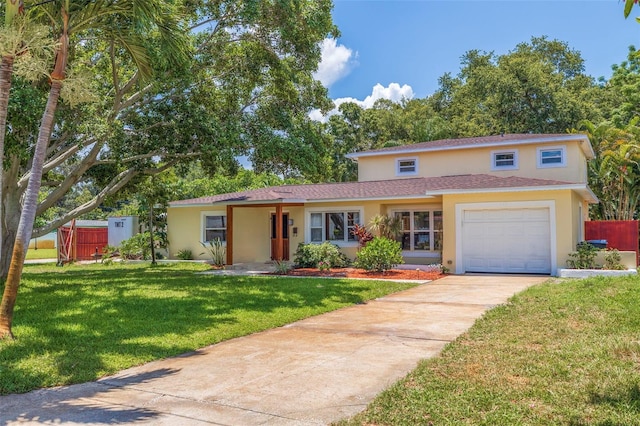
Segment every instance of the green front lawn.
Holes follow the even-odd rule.
[[[53,265],[26,265],[14,319],[15,341],[0,341],[0,394],[25,392],[37,388],[89,381],[134,365],[190,351],[220,341],[283,325],[304,318],[408,288],[413,284],[373,281],[289,278],[273,276],[250,277],[199,275],[194,272],[208,269],[206,265],[194,263],[151,265],[147,264],[75,265],[60,267]]]
[[[342,424],[374,425],[640,425],[640,277],[633,276],[621,278],[595,278],[544,284],[533,287],[513,298],[510,303],[490,311],[465,334],[448,346],[439,357],[423,361],[415,371],[380,395],[364,413]]]

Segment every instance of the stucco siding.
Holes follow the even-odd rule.
[[[498,176],[514,176],[555,180],[573,182],[586,182],[586,166],[584,154],[577,142],[563,142],[557,143],[500,147],[487,147],[458,150],[427,152],[411,155],[384,155],[372,157],[363,157],[358,160],[359,181],[370,181],[396,179],[400,177],[396,173],[396,159],[401,158],[416,158],[418,162],[418,171],[417,176],[426,177],[434,177],[467,174],[488,174]],[[566,166],[562,167],[538,168],[538,148],[566,147]],[[498,170],[492,170],[493,152],[517,150],[518,156],[518,169]]]
[[[552,250],[555,254],[554,263],[556,268],[564,266],[569,255],[577,241],[576,224],[578,213],[578,203],[570,190],[557,190],[553,191],[539,191],[504,193],[488,193],[445,195],[443,199],[444,224],[443,265],[453,271],[458,269],[459,254],[457,250],[457,229],[456,206],[460,204],[468,205],[475,204],[482,206],[489,203],[498,208],[512,208],[523,204],[509,204],[513,203],[527,203],[553,206],[552,229],[551,236],[556,235]],[[555,269],[552,269],[552,274],[555,274]],[[488,246],[486,250],[492,250]]]

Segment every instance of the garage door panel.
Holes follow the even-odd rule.
[[[543,273],[550,273],[551,267],[550,244],[550,220],[548,208],[529,208],[525,209],[499,209],[463,210],[463,246],[462,253],[465,270],[471,272]]]

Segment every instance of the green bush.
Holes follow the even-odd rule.
[[[381,272],[392,268],[404,262],[402,256],[402,250],[399,242],[382,237],[376,237],[358,252],[357,258],[355,262],[355,266],[369,271],[376,271]]]
[[[133,260],[145,260],[151,258],[150,235],[148,231],[141,233],[139,233],[128,239],[121,242],[119,249],[119,252],[122,259]]]
[[[194,257],[192,251],[189,249],[182,249],[177,252],[176,257],[181,260],[193,260]]]
[[[616,249],[607,249],[604,257],[605,263],[603,268],[609,270],[623,270],[627,268],[621,263],[621,257],[620,252]]]
[[[577,244],[577,251],[569,254],[570,259],[567,262],[567,267],[574,269],[593,269],[596,267],[595,262],[595,258],[597,254],[598,250],[595,246],[587,242],[581,242]]]
[[[226,248],[224,244],[219,237],[214,240],[206,243],[201,241],[201,244],[206,250],[210,257],[213,264],[218,267],[224,267],[226,260]]]
[[[299,267],[316,268],[321,261],[327,264],[332,268],[336,268],[344,267],[349,265],[349,260],[339,249],[339,247],[326,241],[321,244],[308,244],[300,243],[297,248],[294,259],[294,263]]]

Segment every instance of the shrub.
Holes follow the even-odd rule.
[[[194,258],[193,255],[192,251],[188,249],[182,249],[177,252],[176,257],[181,260],[191,260]]]
[[[106,245],[103,249],[102,257],[101,258],[101,262],[106,265],[110,265],[113,264],[113,258],[115,255],[117,251],[117,247]]]
[[[376,237],[359,251],[355,264],[356,267],[364,269],[368,271],[376,271],[381,272],[392,268],[404,262],[402,258],[402,250],[399,242],[382,237]]]
[[[324,262],[330,266],[328,267],[343,267],[348,266],[349,262],[348,258],[339,250],[339,247],[326,241],[321,244],[308,244],[300,243],[297,248],[294,259],[295,264],[299,267],[316,268],[320,262]]]
[[[605,263],[603,268],[610,270],[623,270],[627,268],[621,263],[621,255],[617,249],[607,249],[604,257]]]
[[[366,229],[366,227],[356,224],[353,228],[352,233],[358,240],[358,244],[360,248],[364,247],[370,241],[374,238],[373,234]]]
[[[223,244],[219,237],[214,240],[206,243],[202,242],[201,241],[201,245],[206,249],[210,256],[212,260],[213,265],[220,267],[224,267],[226,260],[226,248]]]
[[[122,259],[133,260],[149,259],[151,257],[150,238],[149,232],[139,233],[128,239],[121,242],[119,249],[120,255]]]
[[[598,250],[595,246],[587,242],[581,242],[577,244],[577,251],[569,254],[570,259],[566,261],[568,267],[574,269],[594,269],[596,265],[595,264],[595,258],[597,254]]]
[[[276,273],[282,275],[286,275],[292,268],[292,266],[290,262],[282,260],[274,260],[275,272]]]

